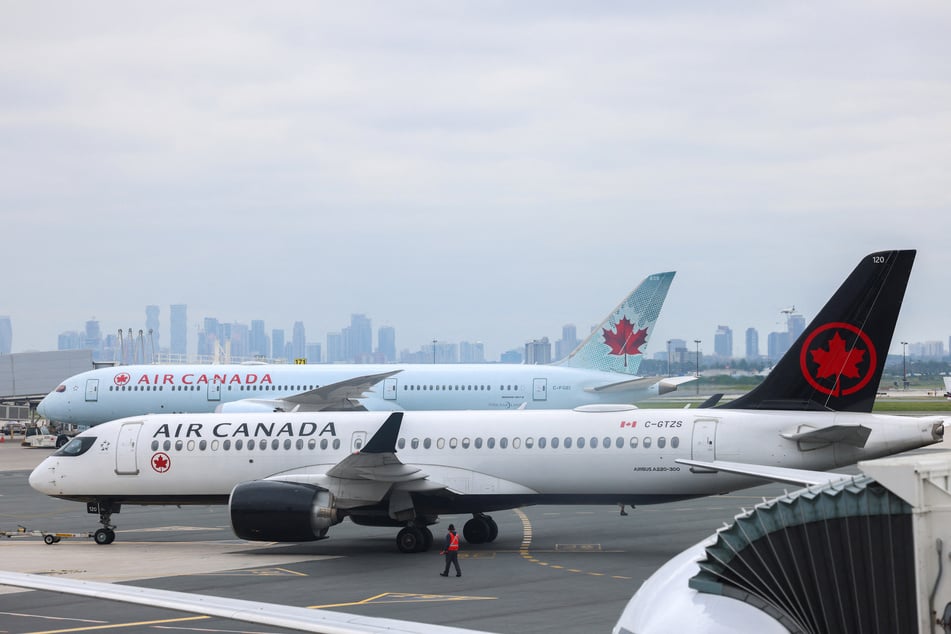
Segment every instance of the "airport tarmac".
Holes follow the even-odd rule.
[[[609,632],[632,594],[649,575],[672,556],[715,531],[745,507],[782,493],[784,485],[768,485],[733,494],[632,509],[623,517],[616,506],[541,506],[493,513],[501,532],[494,544],[461,546],[462,578],[438,576],[444,563],[437,547],[425,554],[400,554],[395,547],[395,529],[356,526],[348,521],[331,529],[329,540],[300,544],[251,543],[234,538],[225,507],[126,507],[114,518],[118,537],[114,544],[100,547],[87,538],[66,539],[49,547],[38,537],[26,534],[0,540],[0,569],[46,574],[302,606],[321,607],[367,615],[452,625],[492,632]],[[133,633],[175,630],[193,632],[282,632],[286,630],[133,605],[0,587],[0,634],[107,631]],[[0,530],[15,531],[18,524],[33,530],[79,532],[96,530],[99,517],[86,514],[83,504],[52,499],[33,491],[27,484],[28,471],[52,450],[26,449],[8,442],[0,446]],[[449,523],[463,524],[467,516],[446,516],[432,529],[440,541]]]

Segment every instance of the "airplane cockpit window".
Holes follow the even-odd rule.
[[[97,438],[90,436],[80,436],[74,438],[54,453],[55,456],[68,456],[72,457],[81,455],[90,449],[95,442]]]

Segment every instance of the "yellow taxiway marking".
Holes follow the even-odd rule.
[[[401,593],[383,593],[354,602],[307,606],[308,609],[325,609],[376,604],[433,602],[444,601],[461,601],[494,600],[498,597],[480,596],[451,595]],[[63,634],[140,626],[152,626],[175,623],[179,623],[225,617],[193,616],[157,620],[106,624],[31,632],[27,634]],[[22,616],[34,616],[25,614]]]
[[[613,575],[570,568],[542,561],[535,556],[540,552],[609,552],[602,550],[600,544],[556,544],[554,551],[531,551],[532,535],[533,537],[531,522],[525,513],[517,507],[514,511],[521,520],[523,527],[523,537],[519,552],[520,556],[527,562],[546,567],[584,575],[602,577],[608,576],[613,579],[624,580],[630,580],[632,577]]]
[[[307,577],[307,574],[279,567],[265,568],[205,573],[198,573],[191,576],[267,576],[271,577],[276,576],[292,576]]]

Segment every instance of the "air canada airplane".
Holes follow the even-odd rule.
[[[633,505],[669,502],[751,487],[765,479],[792,482],[824,477],[820,472],[936,443],[943,439],[943,419],[879,415],[870,413],[916,252],[886,251],[866,256],[761,385],[725,408],[652,410],[620,405],[592,405],[569,410],[302,413],[145,415],[108,422],[81,433],[34,469],[28,481],[35,490],[58,498],[86,502],[88,511],[101,517],[96,543],[109,544],[116,538],[111,516],[125,504],[228,504],[234,533],[243,540],[308,541],[326,538],[330,529],[347,518],[358,524],[399,527],[396,543],[401,552],[427,551],[433,541],[429,527],[443,514],[471,514],[462,531],[468,543],[492,542],[499,531],[489,512],[535,504],[592,504]]]
[[[641,282],[566,359],[550,365],[484,364],[294,365],[281,364],[195,365],[131,365],[96,369],[70,377],[42,400],[36,411],[49,420],[88,426],[123,417],[154,413],[247,413],[367,410],[376,411],[485,409],[565,409],[587,404],[630,403],[672,391],[695,377],[642,378],[635,375],[675,273],[668,272],[651,275]]]

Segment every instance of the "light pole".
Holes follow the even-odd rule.
[[[697,383],[696,392],[699,396],[699,369],[700,355],[699,346],[702,340],[694,340],[697,346],[696,351],[696,371]]]
[[[667,340],[667,377],[671,376],[671,344],[672,340]]]
[[[901,343],[903,347],[902,358],[903,356],[903,382],[902,386],[903,390],[907,390],[907,386],[908,384],[907,380],[906,363],[906,347],[908,342],[902,341]]]

